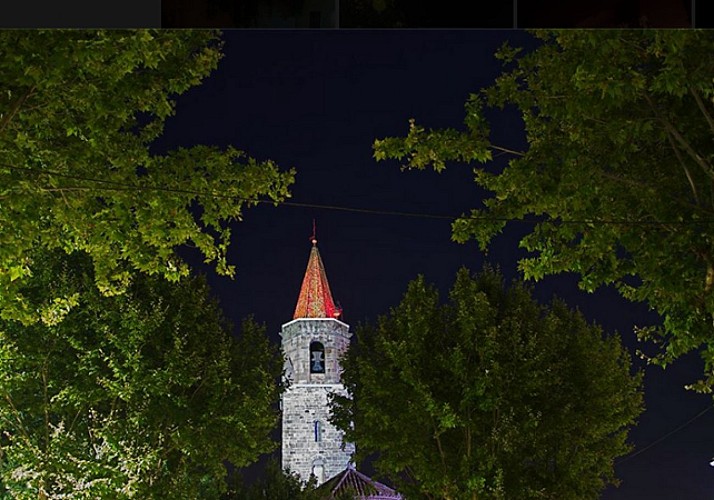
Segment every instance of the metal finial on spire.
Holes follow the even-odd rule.
[[[311,238],[310,236],[310,240],[314,246],[317,242],[316,235],[316,226],[315,219],[313,219],[313,230]]]

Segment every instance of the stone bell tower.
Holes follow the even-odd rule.
[[[293,320],[283,325],[280,334],[282,338],[282,349],[285,360],[285,372],[289,385],[282,397],[282,467],[297,473],[304,481],[314,474],[319,484],[348,468],[355,445],[342,442],[342,433],[329,423],[328,393],[346,394],[345,387],[341,384],[339,358],[347,349],[351,335],[348,325],[339,320],[341,312],[333,300],[322,261],[313,235],[312,247],[294,315]]]

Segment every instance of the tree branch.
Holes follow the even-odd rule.
[[[448,477],[448,468],[446,463],[446,459],[445,455],[439,435],[439,430],[433,415],[431,415],[432,423],[434,430],[434,438],[436,442],[440,457],[444,473],[444,477]]]
[[[679,162],[684,170],[686,176],[689,182],[695,200],[697,205],[700,205],[700,203],[695,185],[693,179],[689,170],[683,160],[680,153],[673,140],[670,134],[667,135],[668,140]]]
[[[82,408],[80,407],[72,420],[71,424],[68,428],[68,434],[71,434],[72,430],[73,430],[75,425],[77,422],[82,411]]]
[[[50,443],[49,426],[50,421],[49,414],[49,407],[48,386],[47,373],[49,358],[49,354],[43,363],[41,370],[41,375],[43,386],[43,398],[45,433],[45,446],[44,453],[49,454]]]
[[[707,175],[714,179],[714,174],[711,167],[692,147],[673,125],[664,117],[660,114],[650,97],[645,93],[644,95],[645,99],[653,111],[660,122],[664,125],[666,130],[671,134],[689,155],[704,171]]]
[[[714,212],[706,209],[700,205],[693,204],[689,201],[683,200],[669,194],[663,194],[655,187],[644,182],[632,179],[626,178],[616,174],[598,169],[597,173],[604,178],[631,185],[631,186],[642,189],[643,188],[653,192],[658,196],[662,197],[663,196],[689,209],[696,209],[706,214],[710,215]]]
[[[435,435],[434,436],[436,441],[442,464],[445,474],[448,470],[446,464],[445,457],[445,453],[442,446],[438,431],[433,434]]]
[[[498,146],[492,144],[490,145],[491,149],[492,149],[506,153],[508,153],[522,157],[525,156],[525,152],[517,151],[510,149]]]
[[[465,429],[466,451],[466,455],[469,460],[470,460],[472,452],[472,439],[471,428],[470,424],[471,423],[467,424]]]
[[[2,120],[0,120],[0,133],[2,133],[12,119],[19,110],[23,104],[32,94],[35,89],[35,86],[29,88],[26,92],[19,96],[12,104],[7,114],[2,117]]]
[[[705,118],[714,135],[714,120],[707,110],[697,90],[690,86],[689,88],[690,92],[693,96],[700,110],[705,117]]]
[[[14,417],[17,422],[20,432],[26,443],[28,447],[32,447],[30,435],[22,420],[21,414],[19,412],[13,402],[10,394],[6,391],[4,394],[4,398],[8,403],[12,411]]]

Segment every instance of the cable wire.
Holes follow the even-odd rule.
[[[156,186],[131,185],[115,181],[78,176],[47,170],[3,165],[10,170],[24,171],[113,186],[110,187],[66,186],[65,190],[126,190],[153,191],[211,197],[237,200],[248,203],[280,205],[286,206],[378,215],[383,215],[430,219],[454,220],[461,219],[488,222],[515,222],[535,224],[547,222],[560,225],[600,224],[613,225],[647,225],[651,226],[668,225],[713,224],[714,219],[705,219],[670,221],[622,219],[551,219],[525,218],[521,219],[505,217],[436,214],[430,213],[372,209],[324,204],[248,198],[211,192]]]
[[[643,448],[615,462],[615,465],[618,465],[644,452],[658,444],[672,435],[680,431],[702,416],[707,412],[713,408],[712,404],[706,408],[683,424],[659,438]]]

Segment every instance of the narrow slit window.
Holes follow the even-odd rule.
[[[315,421],[314,422],[314,438],[315,442],[321,442],[322,440],[322,425],[321,421],[317,420]]]

